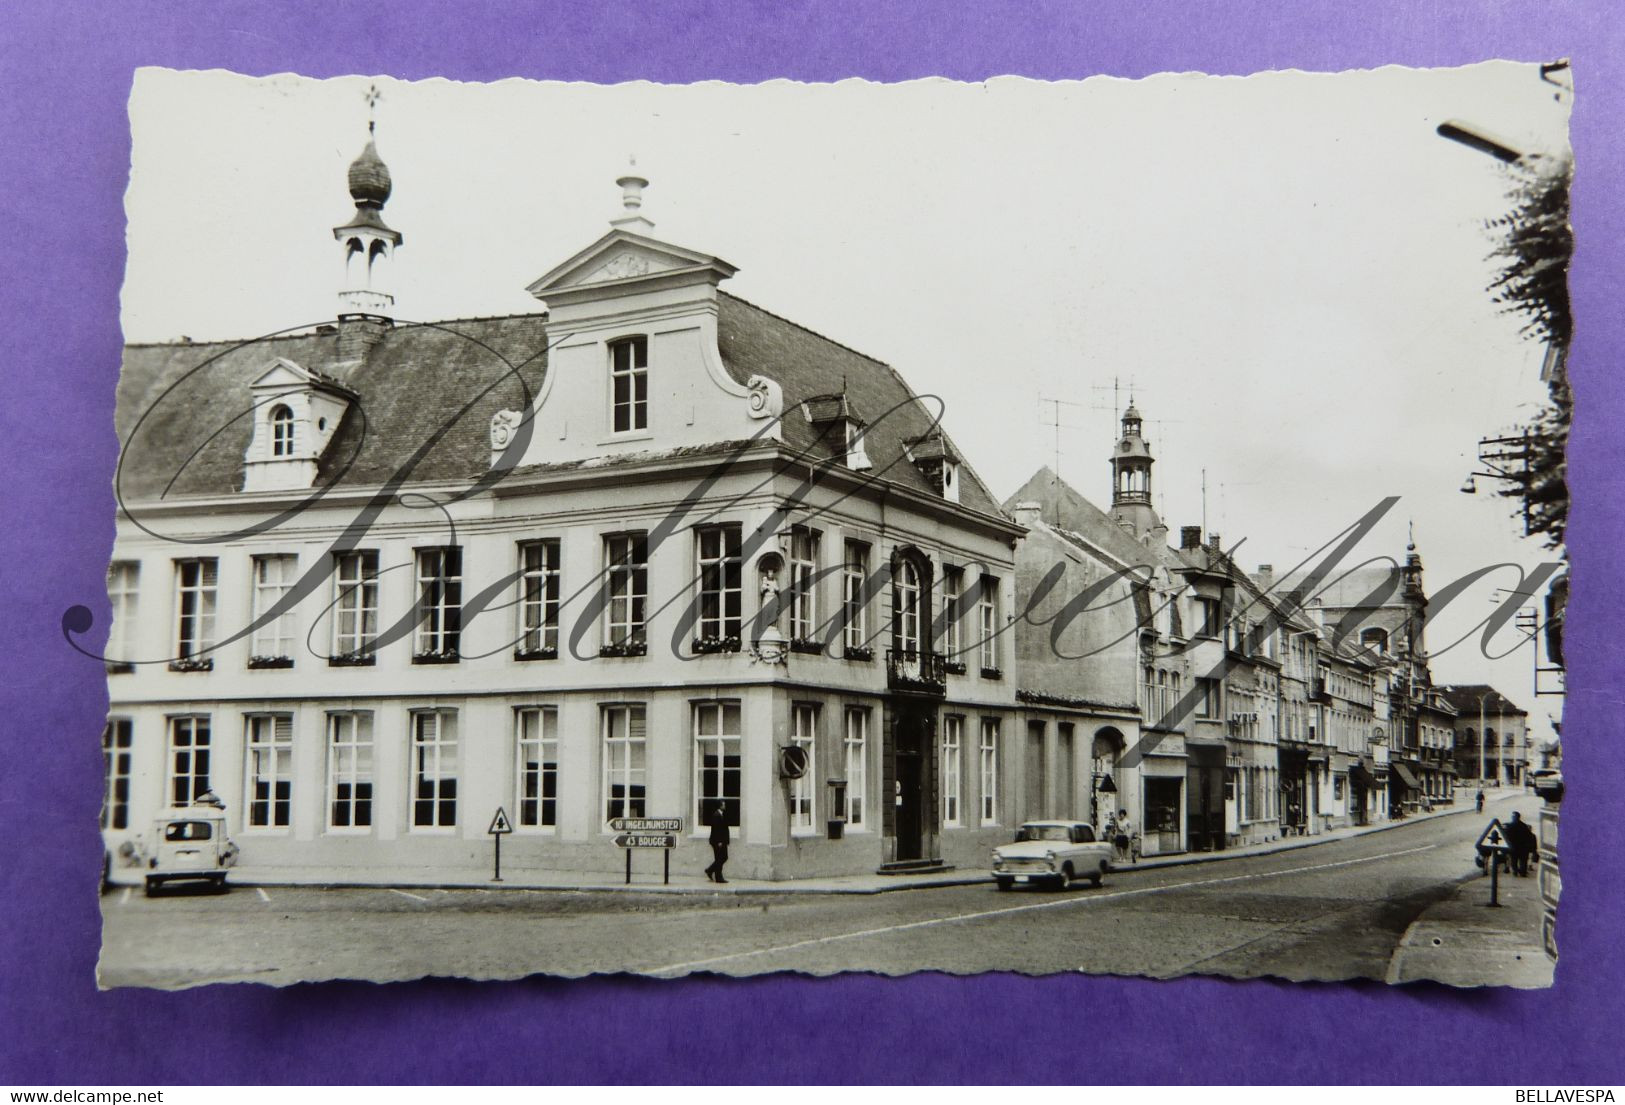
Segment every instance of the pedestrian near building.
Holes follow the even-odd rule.
[[[1126,810],[1120,810],[1117,815],[1115,830],[1112,839],[1113,845],[1119,859],[1126,861],[1130,858],[1130,850],[1132,826]]]
[[[708,880],[719,883],[727,883],[722,871],[728,858],[730,834],[726,809],[723,803],[719,801],[712,804],[708,812],[707,821],[710,831],[709,840],[713,855],[713,862],[704,870]]]
[[[1520,813],[1514,812],[1506,828],[1507,841],[1511,852],[1510,859],[1513,874],[1520,877],[1526,877],[1529,872],[1529,862],[1537,847],[1535,835],[1528,823],[1522,820]]]
[[[1476,792],[1476,812],[1482,813],[1485,802],[1485,794],[1481,785]]]

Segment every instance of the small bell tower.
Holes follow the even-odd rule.
[[[1122,433],[1110,459],[1113,476],[1113,486],[1111,516],[1138,540],[1155,530],[1160,532],[1163,528],[1152,504],[1151,472],[1154,461],[1147,442],[1142,436],[1142,418],[1131,397],[1129,405],[1123,414],[1121,422]]]
[[[395,297],[387,291],[389,270],[394,251],[403,241],[403,236],[386,224],[381,213],[392,192],[392,180],[388,167],[379,156],[375,145],[376,106],[382,95],[374,85],[365,94],[369,109],[368,140],[362,152],[349,166],[347,177],[348,190],[356,208],[350,221],[333,229],[334,238],[340,245],[344,270],[339,292],[340,360],[359,360],[392,324]]]

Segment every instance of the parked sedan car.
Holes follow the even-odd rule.
[[[1074,879],[1085,878],[1097,887],[1110,868],[1112,849],[1109,843],[1097,839],[1093,827],[1087,822],[1064,820],[1029,821],[1021,826],[1013,843],[995,847],[993,855],[993,877],[999,890],[1006,891],[1020,883],[1041,883],[1060,890]]]

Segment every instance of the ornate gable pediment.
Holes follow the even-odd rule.
[[[713,256],[675,246],[617,228],[535,281],[527,289],[532,295],[541,296],[566,289],[583,288],[681,271],[697,273],[711,271],[724,278],[734,271],[734,267]]]
[[[255,380],[251,387],[258,389],[276,389],[308,386],[316,383],[316,377],[301,366],[285,358],[278,357],[268,370]]]

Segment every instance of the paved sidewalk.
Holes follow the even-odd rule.
[[[1543,908],[1536,875],[1516,878],[1503,871],[1499,886],[1500,907],[1489,907],[1490,879],[1482,874],[1467,878],[1453,894],[1424,910],[1408,929],[1389,963],[1388,983],[1430,980],[1461,988],[1496,985],[1527,989],[1545,988],[1552,985],[1555,965],[1545,954],[1541,940]]]
[[[231,882],[239,886],[313,885],[455,890],[469,889],[586,892],[608,891],[659,894],[871,894],[991,882],[990,870],[980,867],[917,875],[881,875],[873,873],[782,881],[731,879],[725,884],[712,884],[700,875],[674,872],[669,885],[662,884],[658,873],[636,870],[629,886],[620,878],[597,873],[539,872],[509,869],[505,863],[505,881],[500,884],[477,878],[455,879],[402,869],[379,871],[372,880],[333,882],[291,869],[240,867],[232,870]],[[1289,837],[1263,844],[1216,852],[1180,854],[1145,858],[1121,869],[1127,871],[1173,867],[1288,851],[1396,828],[1432,818],[1474,812],[1470,798],[1455,805],[1368,826],[1344,828],[1313,836]],[[1497,796],[1493,794],[1485,815],[1493,815]]]

